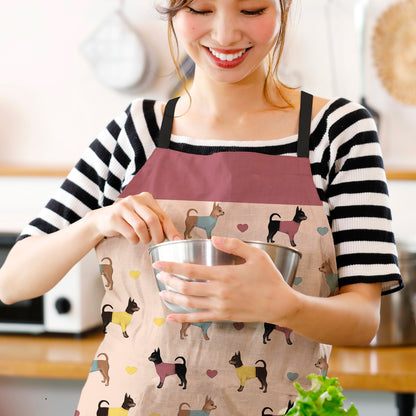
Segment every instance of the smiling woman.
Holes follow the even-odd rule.
[[[199,29],[203,30],[202,25],[206,25],[202,19],[194,20],[190,15],[188,20],[185,13],[208,17],[220,13],[222,8],[233,7],[233,14],[240,15],[240,23],[245,27],[249,26],[256,31],[256,35],[267,39],[274,45],[267,50],[268,60],[264,63],[267,73],[264,84],[265,95],[269,97],[271,90],[278,88],[281,83],[278,79],[278,66],[284,49],[289,11],[292,0],[265,0],[261,2],[252,0],[238,0],[219,2],[203,0],[172,0],[169,7],[159,8],[160,12],[168,17],[168,29],[170,49],[179,76],[186,90],[186,84],[177,64],[177,51],[175,54],[175,41],[177,50],[178,41],[175,29],[174,21],[182,18],[190,23],[183,26],[184,38],[197,36],[197,32],[202,33]],[[225,22],[218,21],[218,28],[224,32],[216,35],[215,45],[208,47],[217,66],[221,68],[233,68],[241,63],[252,46],[252,41],[248,40],[243,49],[237,50],[223,50],[224,46],[232,46],[220,44],[228,41],[217,37],[231,35],[235,28],[230,27],[230,20],[228,15]],[[267,18],[257,19],[251,21],[242,17],[254,17],[263,16]],[[182,43],[185,48],[192,58],[195,59],[194,54]]]
[[[392,226],[386,180],[374,121],[364,108],[343,98],[323,99],[281,84],[276,71],[283,45],[290,2],[269,0],[171,0],[164,10],[171,31],[195,62],[195,78],[189,93],[166,102],[137,98],[95,139],[46,207],[23,231],[0,272],[0,298],[7,304],[39,295],[50,289],[83,256],[95,247],[106,292],[100,308],[105,336],[99,347],[77,408],[77,414],[174,415],[205,414],[257,416],[267,411],[283,415],[296,399],[295,381],[309,389],[308,374],[328,372],[331,344],[369,344],[378,328],[381,293],[388,294],[402,287]],[[243,259],[233,264],[207,265],[180,262],[179,258],[151,263],[148,248],[165,240],[208,239],[217,250]],[[281,271],[266,253],[247,241],[281,245],[301,253],[294,280],[286,283]],[[193,310],[188,313],[171,313],[165,303]],[[167,288],[159,293],[153,268],[158,269],[157,280]]]

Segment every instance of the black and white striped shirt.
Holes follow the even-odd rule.
[[[338,97],[328,102],[312,121],[309,156],[314,183],[329,220],[334,239],[340,286],[355,283],[383,282],[383,293],[389,293],[403,287],[397,263],[397,256],[392,227],[388,193],[380,146],[374,122],[367,111],[359,105]],[[162,103],[139,99],[132,102],[126,110],[108,124],[107,128],[94,140],[53,197],[34,220],[24,228],[20,237],[54,232],[78,220],[92,210],[112,204],[134,176],[140,170],[157,146],[162,116]],[[172,135],[170,147],[175,150],[188,153],[203,155],[227,151],[252,151],[275,155],[296,156],[297,135],[275,140],[259,141],[202,140]]]

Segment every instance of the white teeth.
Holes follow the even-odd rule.
[[[234,54],[229,54],[219,53],[214,50],[210,48],[209,47],[210,52],[217,58],[223,61],[232,61],[242,56],[246,51],[246,49]]]

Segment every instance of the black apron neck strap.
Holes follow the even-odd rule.
[[[301,91],[301,100],[299,122],[298,138],[297,149],[297,157],[309,157],[309,152],[310,130],[312,114],[313,96],[307,92]]]
[[[168,101],[165,107],[161,128],[159,134],[158,147],[161,148],[165,148],[165,149],[169,148],[170,142],[173,123],[175,110],[176,105],[179,99],[179,96]]]
[[[303,91],[301,93],[301,100],[299,122],[299,127],[297,149],[297,153],[298,157],[309,157],[309,148],[310,130],[312,114],[313,96],[310,94]],[[179,97],[169,100],[165,107],[162,123],[159,136],[159,148],[169,148],[173,123],[176,104],[178,103]]]

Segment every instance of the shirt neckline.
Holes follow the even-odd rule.
[[[171,137],[171,141],[181,144],[188,144],[198,146],[227,147],[267,147],[284,145],[296,141],[298,137],[298,132],[296,134],[276,139],[254,140],[210,139],[200,139],[192,137],[172,134]],[[311,121],[311,135],[324,115],[327,110],[338,98],[331,98],[320,110]]]

